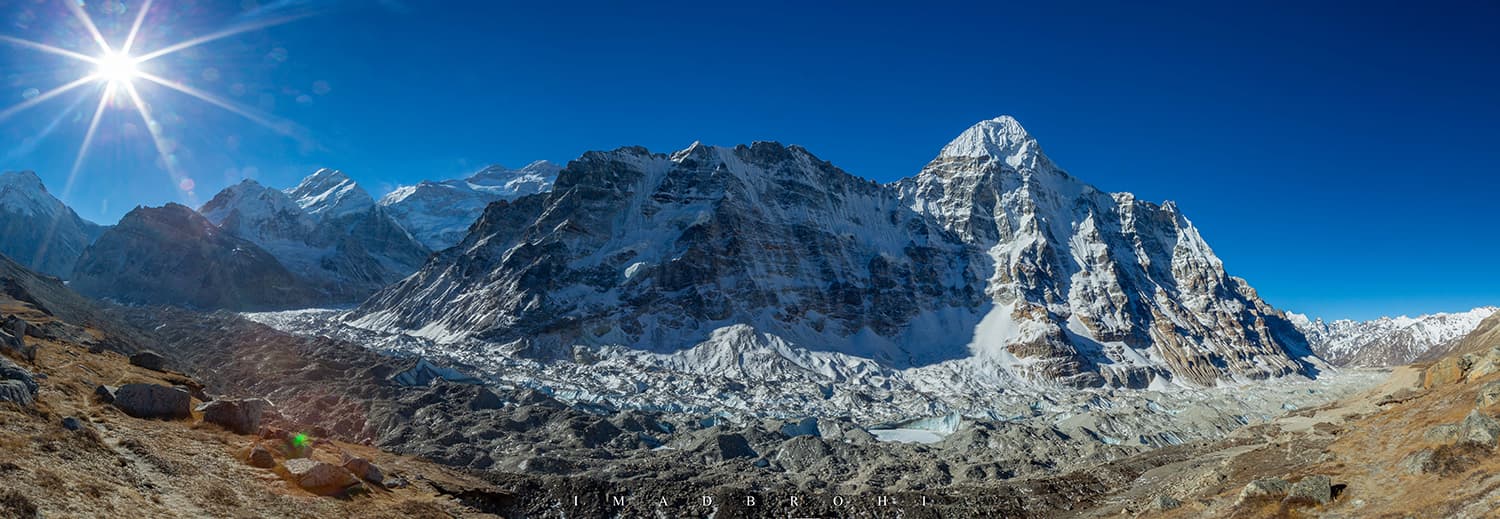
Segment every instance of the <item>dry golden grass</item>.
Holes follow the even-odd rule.
[[[19,362],[32,371],[46,373],[36,406],[30,410],[6,403],[0,404],[0,478],[7,482],[0,494],[0,517],[33,517],[38,511],[45,517],[177,517],[288,518],[307,517],[456,517],[483,516],[436,492],[427,481],[462,481],[476,485],[484,484],[447,468],[361,446],[330,442],[320,445],[312,456],[337,463],[342,450],[372,460],[390,476],[402,475],[413,484],[398,490],[381,489],[345,499],[316,496],[283,480],[273,471],[251,467],[236,455],[259,440],[200,423],[201,413],[182,421],[141,420],[129,417],[93,397],[95,385],[138,382],[162,384],[193,382],[183,375],[150,371],[129,364],[124,356],[111,352],[92,354],[83,346],[28,339],[42,345],[35,364]],[[69,415],[84,420],[90,426],[81,431],[67,431],[60,423]],[[36,322],[46,317],[21,307],[3,309]]]

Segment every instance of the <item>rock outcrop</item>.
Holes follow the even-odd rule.
[[[147,350],[132,354],[129,358],[129,362],[133,365],[155,371],[164,371],[166,364],[166,359],[161,355],[153,351]]]
[[[174,387],[152,384],[135,383],[123,385],[114,392],[113,405],[132,417],[147,419],[183,419],[191,416],[191,396],[187,391]]]
[[[346,469],[330,463],[304,458],[285,459],[282,466],[287,474],[288,479],[305,489],[316,492],[325,492],[340,491],[358,483],[358,479]]]
[[[30,406],[35,402],[39,388],[38,384],[32,374],[4,357],[0,357],[0,401],[12,402],[24,406]]]
[[[197,410],[203,413],[203,421],[207,423],[213,423],[238,434],[254,434],[260,430],[263,416],[269,413],[274,413],[274,406],[267,400],[260,398],[250,398],[248,399],[219,399],[199,405]]]

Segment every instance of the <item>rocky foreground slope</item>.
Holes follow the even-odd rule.
[[[378,517],[403,518],[494,517],[480,510],[494,505],[473,499],[472,495],[506,496],[479,478],[426,461],[392,454],[366,446],[330,440],[313,426],[283,417],[267,402],[208,393],[195,377],[176,372],[192,366],[142,349],[155,341],[91,307],[54,279],[41,278],[0,256],[0,390],[0,518],[76,517]],[[290,435],[285,431],[308,431],[302,435]]]
[[[1186,453],[1151,452],[1136,459],[1146,464],[1165,457],[1167,461],[1112,489],[1109,496],[1073,515],[1084,517],[1113,517],[1123,513],[1167,517],[1313,517],[1468,518],[1493,517],[1500,493],[1500,361],[1500,317],[1488,317],[1447,354],[1433,362],[1398,368],[1382,386],[1356,397],[1323,406],[1297,411],[1264,425],[1244,427],[1225,440],[1189,449]]]

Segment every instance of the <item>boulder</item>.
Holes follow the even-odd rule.
[[[1444,357],[1423,372],[1423,387],[1427,389],[1456,383],[1463,380],[1466,373],[1472,365],[1473,359],[1468,355],[1460,357]]]
[[[1500,371],[1500,347],[1495,347],[1480,353],[1471,354],[1463,356],[1468,361],[1469,367],[1466,371],[1465,376],[1465,381],[1472,381]]]
[[[1277,478],[1264,478],[1252,481],[1244,487],[1238,497],[1238,501],[1242,503],[1249,500],[1265,498],[1276,499],[1286,495],[1290,490],[1291,484],[1284,480]]]
[[[85,426],[85,422],[84,422],[78,418],[70,416],[63,419],[62,422],[62,426],[69,431],[77,431],[82,430]]]
[[[271,468],[275,467],[276,463],[273,453],[258,443],[251,447],[247,455],[247,461],[249,465],[259,468]]]
[[[1398,466],[1407,474],[1416,475],[1421,474],[1426,472],[1434,456],[1434,451],[1430,449],[1424,449],[1413,453],[1402,459]]]
[[[40,387],[31,373],[7,359],[0,357],[0,401],[7,401],[14,402],[23,406],[29,406],[34,403]]]
[[[95,388],[94,395],[102,402],[108,404],[113,403],[115,399],[116,387],[104,385],[100,385]]]
[[[24,383],[14,380],[0,380],[0,402],[13,402],[22,406],[30,407],[35,401],[36,394],[30,391]]]
[[[267,400],[260,398],[251,398],[247,399],[219,399],[199,405],[196,409],[203,413],[203,421],[221,426],[237,434],[253,434],[260,430],[262,416],[268,411],[274,410],[274,406]]]
[[[283,465],[289,479],[304,489],[316,492],[322,492],[342,490],[358,483],[358,479],[349,471],[341,467],[328,463],[305,458],[295,458],[286,460]]]
[[[165,370],[166,358],[154,351],[146,350],[134,354],[129,357],[130,364],[147,369],[155,371],[161,371]]]
[[[27,345],[24,339],[30,329],[28,323],[16,316],[12,315],[6,317],[0,324],[0,349],[11,350],[17,355],[25,359],[29,362],[35,362],[36,347]]]
[[[1152,504],[1152,508],[1157,511],[1165,511],[1178,508],[1182,505],[1181,501],[1170,496],[1162,495],[1153,500]]]
[[[1458,425],[1454,424],[1442,424],[1431,427],[1423,433],[1423,439],[1430,443],[1451,443],[1457,439],[1458,431]]]
[[[188,392],[174,387],[150,384],[127,384],[119,388],[115,393],[114,405],[132,417],[141,418],[181,419],[191,417],[191,397]]]
[[[1500,381],[1492,381],[1481,386],[1476,397],[1476,405],[1481,408],[1490,406],[1500,402]]]
[[[26,321],[14,315],[8,315],[0,325],[0,330],[14,337],[19,338],[23,337],[27,335],[30,327]]]
[[[381,485],[385,479],[383,473],[377,466],[366,459],[360,457],[344,454],[343,468],[349,471],[357,477],[375,485]]]
[[[1310,502],[1320,504],[1326,504],[1332,500],[1332,485],[1329,477],[1322,475],[1306,476],[1291,486],[1286,499]]]
[[[27,348],[23,339],[17,336],[13,336],[3,331],[0,331],[0,350],[6,350],[10,351],[15,355],[26,358],[26,354]],[[28,357],[28,361],[35,360]]]
[[[1471,442],[1494,448],[1500,438],[1500,423],[1493,418],[1475,409],[1459,424],[1458,433],[1458,440],[1462,442]]]

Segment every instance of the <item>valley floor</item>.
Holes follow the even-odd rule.
[[[1007,419],[939,414],[900,423],[867,423],[845,417],[781,418],[602,408],[595,402],[562,402],[533,387],[449,382],[464,375],[442,360],[390,356],[338,339],[283,333],[227,313],[201,314],[174,309],[132,307],[109,310],[152,339],[186,375],[134,367],[119,353],[58,340],[27,339],[39,347],[36,360],[21,363],[44,377],[35,407],[0,403],[1,516],[104,517],[141,514],[168,517],[516,517],[678,516],[737,517],[1484,517],[1500,494],[1500,466],[1490,444],[1456,441],[1488,430],[1478,417],[1500,396],[1500,373],[1458,370],[1460,382],[1426,383],[1422,368],[1328,371],[1316,381],[1288,379],[1210,390],[1182,388],[1083,391],[1074,397],[1032,394],[1029,414]],[[254,469],[244,458],[246,448],[268,441],[204,423],[201,411],[184,420],[140,420],[96,399],[94,386],[137,382],[168,384],[201,380],[210,392],[271,398],[288,422],[325,439],[314,458],[355,455],[375,462],[402,485],[365,485],[360,492],[325,497],[288,482],[284,469]],[[84,425],[74,432],[62,424],[71,416]],[[32,312],[27,319],[39,322],[52,318]]]

